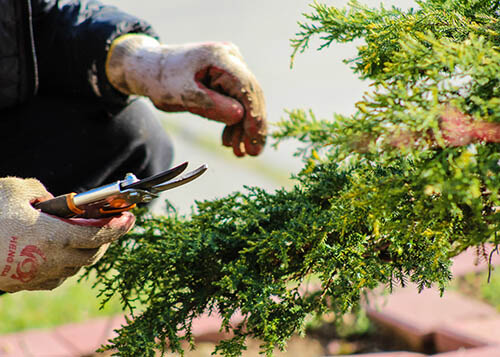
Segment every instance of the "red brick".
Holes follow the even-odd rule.
[[[219,341],[224,338],[228,337],[228,334],[222,331],[219,331],[222,320],[220,317],[212,315],[203,315],[203,316],[193,321],[192,332],[197,342],[215,342]]]
[[[116,330],[127,324],[125,317],[126,316],[118,315],[113,317],[110,321],[110,323],[107,327],[107,332],[105,333],[101,344],[107,344],[107,341],[117,336]]]
[[[478,341],[482,341],[483,344],[496,345],[500,345],[500,317],[498,314],[494,314],[486,318],[467,320],[460,320],[453,323],[444,325],[443,328],[453,331],[454,333],[469,337]]]
[[[446,292],[442,298],[436,289],[425,289],[420,295],[413,285],[404,289],[399,289],[389,296],[375,299],[375,304],[372,303],[366,307],[368,315],[371,319],[391,330],[395,335],[400,337],[416,351],[425,351],[428,344],[432,344],[433,332],[439,327],[451,324],[457,321],[464,321],[485,318],[496,314],[496,310],[492,307],[483,303],[467,298],[451,291]]]
[[[470,248],[454,258],[453,259],[453,264],[451,268],[452,273],[454,277],[462,276],[470,272],[480,272],[488,270],[489,267],[487,259],[482,255],[478,257],[477,253],[475,248]],[[494,253],[491,261],[493,266],[500,265],[500,254]],[[485,252],[488,257],[489,253],[495,248],[491,245],[486,245]]]
[[[458,332],[457,330],[451,327],[439,327],[434,333],[434,347],[437,352],[444,352],[455,351],[461,349],[467,349],[486,346],[488,343],[484,340],[475,338],[463,333]]]
[[[5,356],[13,357],[24,356],[26,351],[25,349],[22,349],[18,342],[18,334],[10,334],[8,335],[0,336],[0,356],[4,357]]]
[[[90,320],[83,323],[62,325],[54,329],[54,335],[64,342],[74,350],[78,351],[79,355],[88,355],[93,353],[106,341],[104,340],[108,335],[108,331],[115,317],[111,317],[109,318],[105,318]]]
[[[487,347],[462,350],[451,352],[437,354],[432,357],[500,357],[500,346],[490,346],[492,347]]]
[[[399,352],[385,352],[379,353],[359,354],[349,356],[347,355],[341,357],[422,357],[429,356],[423,354],[411,352],[406,352],[403,351]]]
[[[403,340],[410,349],[417,351],[423,351],[434,342],[433,341],[432,329],[423,329],[411,323],[411,321],[406,321],[401,318],[395,317],[395,314],[368,309],[367,310],[367,314],[372,321],[389,331],[397,338]]]
[[[197,342],[212,342],[216,343],[222,339],[226,338],[230,335],[224,331],[219,331],[222,323],[222,318],[217,314],[205,314],[198,318],[193,321],[192,332]],[[235,314],[230,321],[233,326],[237,325],[243,321],[243,318],[241,314]]]
[[[40,357],[81,357],[79,353],[62,342],[51,331],[35,330],[11,335],[10,338],[12,338],[16,341],[17,349],[23,351],[22,354],[15,355],[17,357],[21,356]],[[10,356],[7,353],[6,356]]]

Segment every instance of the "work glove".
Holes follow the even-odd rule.
[[[445,139],[446,144],[453,147],[464,146],[477,141],[496,143],[500,142],[500,123],[475,120],[470,116],[454,108],[448,106],[441,116],[440,123],[443,138]]]
[[[16,292],[22,290],[48,290],[56,288],[68,277],[77,273],[82,266],[91,265],[101,258],[110,243],[117,239],[131,229],[135,220],[134,216],[127,212],[115,217],[103,219],[63,219],[43,213],[33,207],[32,204],[52,197],[40,182],[34,179],[23,179],[10,177],[0,179],[0,290],[8,292]]]
[[[153,38],[145,35],[130,34],[122,36],[113,41],[106,61],[106,74],[111,84],[122,93],[139,95],[149,97],[158,109],[169,112],[187,111],[226,124],[222,137],[223,145],[233,148],[234,154],[239,157],[249,154],[258,155],[264,147],[266,136],[266,112],[263,94],[257,81],[246,65],[237,47],[229,43],[198,43],[179,45],[163,45]]]

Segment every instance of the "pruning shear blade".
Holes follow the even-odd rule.
[[[121,184],[121,190],[134,189],[140,189],[147,190],[147,189],[163,183],[176,177],[186,170],[189,162],[185,162],[173,168],[150,177],[139,180],[136,180],[129,184],[125,179]]]
[[[133,182],[133,183],[121,186],[119,195],[121,199],[125,199],[128,205],[144,202],[148,202],[155,198],[157,198],[161,192],[175,188],[190,182],[200,176],[209,168],[204,164],[196,169],[176,178],[179,175],[185,170],[188,164],[186,161],[185,163],[157,175]]]
[[[95,188],[88,191],[77,194],[73,193],[62,195],[46,201],[35,203],[34,207],[41,210],[43,212],[66,218],[73,217],[98,218],[112,215],[132,209],[138,203],[146,203],[158,197],[161,192],[175,188],[190,182],[202,175],[207,169],[206,165],[202,165],[196,169],[178,177],[187,168],[188,162],[182,164],[153,176],[140,180],[133,174],[127,174],[123,180]]]
[[[208,168],[207,165],[203,164],[200,167],[177,178],[151,187],[151,192],[156,193],[172,189],[180,186],[190,182],[202,175]]]

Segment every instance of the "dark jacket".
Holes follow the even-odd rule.
[[[0,109],[22,104],[38,93],[44,93],[93,97],[103,104],[120,106],[126,102],[127,97],[112,88],[105,75],[105,58],[111,43],[118,36],[128,33],[145,33],[156,37],[149,24],[112,6],[106,6],[95,0],[0,0]]]

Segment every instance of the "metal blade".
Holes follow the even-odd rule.
[[[188,162],[185,162],[171,169],[165,171],[153,176],[140,180],[137,182],[127,185],[121,187],[122,190],[135,189],[148,190],[153,187],[159,185],[176,177],[182,173],[186,168],[188,166]]]
[[[200,176],[209,168],[204,164],[200,166],[200,167],[177,178],[150,188],[150,192],[157,193],[163,191],[169,190],[174,188],[185,184],[192,181]]]

